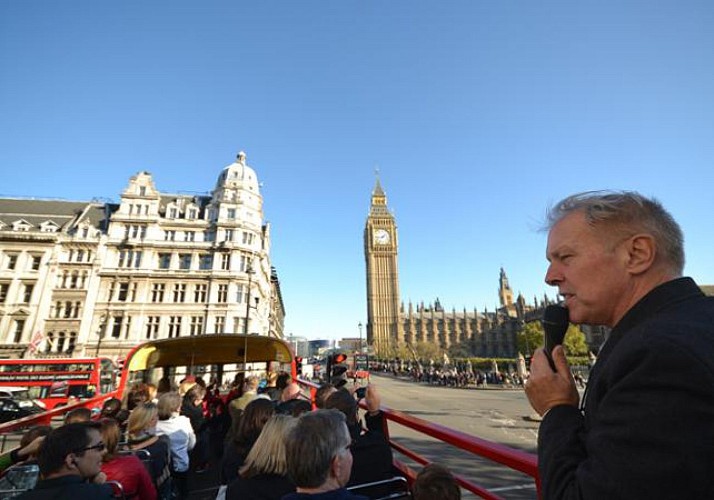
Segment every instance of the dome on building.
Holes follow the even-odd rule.
[[[243,189],[257,193],[259,192],[259,185],[257,176],[254,170],[246,164],[246,154],[242,151],[238,153],[235,162],[225,167],[217,179],[216,189],[226,188],[231,189]]]

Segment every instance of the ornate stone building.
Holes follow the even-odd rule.
[[[149,339],[217,333],[244,333],[282,337],[285,312],[277,273],[270,263],[271,226],[263,220],[262,197],[255,171],[245,163],[245,154],[241,152],[234,163],[224,168],[211,195],[168,194],[158,191],[149,172],[140,172],[131,178],[118,204],[20,199],[0,199],[0,357],[31,355],[122,355],[135,345]]]
[[[498,291],[500,306],[496,311],[457,310],[446,311],[437,298],[434,303],[426,305],[409,303],[406,307],[400,302],[398,272],[398,243],[396,220],[387,207],[387,199],[378,179],[371,196],[371,205],[364,232],[364,243],[366,267],[368,320],[367,327],[367,340],[377,353],[385,353],[390,345],[405,343],[412,346],[420,342],[433,343],[445,349],[458,345],[477,356],[492,357],[513,357],[517,355],[516,335],[525,322],[541,317],[543,307],[552,302],[547,296],[529,306],[521,294],[515,300],[504,269],[500,271]]]

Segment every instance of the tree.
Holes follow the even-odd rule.
[[[568,356],[581,356],[586,355],[590,352],[586,340],[585,335],[579,327],[573,324],[570,324],[566,333],[563,344],[565,351]]]
[[[442,359],[442,351],[440,347],[435,343],[423,342],[419,342],[415,344],[415,349],[419,358],[423,360],[427,361],[431,359],[437,362]]]
[[[536,349],[543,346],[544,342],[544,331],[540,321],[531,321],[533,322],[526,323],[521,331],[517,335],[517,347],[518,351],[527,356],[532,354]]]
[[[534,321],[525,324],[523,329],[517,335],[517,347],[519,351],[525,355],[532,354],[536,348],[544,347],[544,331],[540,321]],[[568,356],[578,356],[587,355],[589,351],[584,334],[577,325],[569,324],[563,343],[564,348]]]

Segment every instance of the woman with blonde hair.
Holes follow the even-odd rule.
[[[130,450],[146,450],[151,456],[151,476],[158,493],[158,498],[162,500],[171,498],[170,463],[170,443],[167,437],[156,435],[156,427],[158,420],[158,409],[154,403],[145,403],[136,407],[130,414],[127,425],[128,442]]]
[[[296,425],[296,419],[288,415],[274,415],[265,425],[248,455],[244,464],[240,469],[238,478],[229,484],[226,493],[226,499],[255,500],[267,500],[280,499],[284,495],[296,491],[296,487],[287,474],[286,445],[288,433]]]

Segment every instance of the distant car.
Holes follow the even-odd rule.
[[[28,388],[24,387],[6,386],[0,386],[0,400],[5,399],[12,399],[18,401],[25,401],[29,400],[34,402],[37,405],[46,410],[45,404],[41,401],[36,399],[31,398],[29,392]]]
[[[0,398],[8,398],[15,399],[19,400],[30,399],[28,389],[24,387],[4,386],[0,388]]]
[[[9,398],[0,398],[0,423],[3,423],[29,416],[44,412],[46,410],[32,400],[17,400]]]

